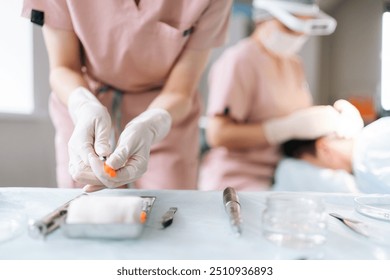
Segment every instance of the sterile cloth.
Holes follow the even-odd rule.
[[[390,193],[390,117],[384,117],[366,126],[357,139],[354,147],[353,162],[353,169],[360,191],[367,193]]]
[[[358,193],[359,190],[354,176],[343,170],[337,170],[327,169],[315,166],[305,161],[291,158],[286,158],[281,160],[277,167],[275,174],[275,182],[272,189],[275,191],[308,192],[340,193]]]

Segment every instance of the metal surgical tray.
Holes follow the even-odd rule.
[[[130,239],[139,237],[144,229],[145,223],[135,223],[129,224],[125,223],[107,224],[72,224],[66,223],[66,219],[63,220],[60,226],[61,230],[65,236],[72,238],[94,238],[117,239]],[[151,196],[141,196],[145,205],[144,210],[148,216],[155,201],[155,197]]]

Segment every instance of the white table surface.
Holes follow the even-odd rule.
[[[262,237],[261,213],[265,208],[265,198],[272,192],[238,192],[241,203],[241,211],[243,220],[241,237],[236,237],[229,226],[229,221],[223,205],[221,191],[206,192],[198,191],[160,191],[124,190],[105,190],[101,192],[111,195],[151,195],[157,197],[143,233],[139,238],[129,240],[79,239],[66,238],[58,229],[44,240],[34,239],[28,235],[26,222],[24,231],[15,238],[0,243],[0,259],[16,260],[23,259],[134,259],[142,260],[147,259],[181,259],[185,260],[226,259],[314,259],[343,260],[366,259],[390,259],[390,244],[377,243],[353,232],[339,221],[331,217],[328,218],[328,232],[327,241],[324,245],[308,250],[299,250],[277,246]],[[0,209],[18,209],[26,213],[28,219],[39,218],[81,193],[79,189],[27,188],[10,188],[0,187]],[[353,201],[354,196],[346,194],[322,194],[316,194],[323,197],[326,204],[327,212],[335,212],[356,219],[390,228],[389,222],[375,220],[361,215],[355,211]],[[166,229],[162,229],[160,223],[162,215],[172,206],[178,207],[173,224]]]

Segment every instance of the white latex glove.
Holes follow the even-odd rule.
[[[340,114],[340,120],[338,124],[337,130],[336,132],[339,137],[346,138],[352,138],[358,135],[364,127],[364,123],[360,113],[355,106],[354,106],[349,102],[345,100],[340,99],[335,102],[333,106]]]
[[[86,184],[100,185],[102,184],[97,178],[90,167],[88,155],[92,153],[101,156],[108,156],[110,152],[109,142],[111,126],[111,119],[107,110],[90,91],[83,87],[79,87],[72,92],[68,101],[68,110],[75,126],[73,133],[68,144],[68,148],[70,160],[69,165],[69,170],[72,177],[75,181]]]
[[[144,112],[127,124],[127,126],[121,134],[115,151],[106,159],[106,164],[116,170],[116,177],[111,177],[104,171],[103,162],[97,157],[95,153],[90,153],[89,160],[93,171],[101,182],[108,188],[115,188],[132,182],[139,178],[146,172],[150,153],[151,146],[165,137],[171,128],[172,120],[170,115],[165,109],[150,109]],[[84,190],[90,192],[103,187],[97,186],[87,186]]]
[[[270,144],[280,144],[292,139],[314,139],[335,132],[337,128],[340,115],[334,107],[330,106],[315,106],[303,109],[294,112],[287,116],[273,119],[266,121],[263,125],[265,136],[267,140]]]

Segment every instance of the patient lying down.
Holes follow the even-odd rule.
[[[333,134],[310,140],[292,140],[285,143],[282,148],[284,153],[287,157],[298,159],[320,168],[311,168],[306,163],[306,168],[302,168],[305,164],[298,161],[288,160],[284,163],[282,162],[277,171],[275,180],[278,188],[282,185],[287,185],[288,181],[282,176],[288,176],[295,167],[294,176],[304,176],[303,180],[297,183],[298,186],[290,186],[288,190],[303,190],[307,191],[314,190],[319,190],[313,184],[322,185],[322,191],[356,191],[370,193],[390,193],[390,117],[385,117],[378,120],[363,128],[355,137],[346,139]],[[305,178],[312,178],[314,170],[318,170],[317,175],[321,174],[321,170],[337,170],[338,178],[337,182],[338,186],[334,188],[334,176],[322,176],[321,181],[305,182]],[[356,183],[356,190],[351,179],[346,173],[352,174]],[[305,170],[312,173],[310,174],[304,173]]]

